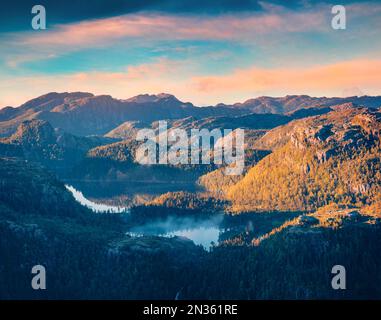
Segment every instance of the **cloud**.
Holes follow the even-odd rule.
[[[14,61],[26,62],[35,59],[43,59],[53,55],[58,56],[68,52],[79,51],[83,49],[101,47],[111,47],[115,44],[125,44],[126,47],[149,46],[165,41],[171,42],[179,40],[208,40],[248,42],[252,42],[271,34],[278,33],[280,34],[322,30],[326,24],[324,23],[325,17],[324,13],[320,11],[313,11],[301,13],[293,12],[278,8],[266,14],[232,15],[225,15],[209,17],[203,16],[183,16],[156,14],[135,14],[103,19],[85,21],[77,23],[57,25],[41,32],[32,31],[28,32],[5,34],[0,41],[7,44],[7,60],[11,61],[8,65],[15,66]]]
[[[380,48],[379,41],[381,4],[359,3],[347,5],[348,30],[341,32],[332,30],[330,26],[331,13],[329,4],[317,5],[310,1],[301,1],[310,4],[301,6],[298,10],[280,5],[281,1],[261,2],[262,11],[226,10],[223,14],[203,15],[190,15],[170,14],[166,11],[158,12],[154,10],[108,18],[103,18],[49,26],[48,30],[0,34],[1,47],[0,60],[4,66],[0,73],[0,100],[5,104],[17,105],[25,100],[50,91],[90,91],[97,94],[110,94],[117,97],[125,98],[135,94],[166,92],[174,93],[182,99],[201,104],[229,103],[259,95],[279,95],[293,93],[304,93],[316,95],[339,95],[347,88],[359,87],[367,94],[379,94],[379,61],[376,55]],[[50,59],[41,63],[27,63]],[[82,62],[89,58],[89,65]],[[137,66],[138,61],[147,61]],[[69,64],[74,61],[73,69]],[[337,62],[339,58],[346,61]]]
[[[354,96],[363,96],[364,94],[364,92],[357,87],[349,87],[351,88],[346,88],[342,91],[342,95],[343,97]]]
[[[268,34],[274,32],[292,32],[316,30],[320,29],[325,19],[322,12],[297,13],[287,12],[277,12],[272,14],[243,16],[227,15],[216,17],[183,17],[164,15],[131,15],[65,25],[58,25],[50,31],[35,33],[29,33],[25,36],[17,37],[17,42],[24,45],[52,47],[57,46],[85,46],[100,45],[124,38],[143,38],[151,40],[218,40],[252,38],[257,34]]]
[[[6,66],[14,68],[29,62],[59,57],[67,53],[96,48],[112,48],[116,46],[126,49],[144,47],[159,47],[164,43],[172,43],[176,41],[225,41],[246,45],[260,47],[264,50],[268,50],[287,39],[291,41],[301,41],[314,38],[318,32],[320,37],[325,36],[328,41],[340,36],[331,29],[330,20],[332,16],[329,5],[308,5],[299,10],[292,10],[284,6],[277,5],[280,1],[261,2],[262,12],[244,12],[240,9],[233,13],[228,10],[225,14],[208,16],[202,15],[178,15],[158,12],[154,13],[137,13],[65,24],[49,25],[48,29],[40,32],[35,31],[7,33],[0,36],[0,41],[5,45],[0,57],[6,61]],[[341,39],[336,40],[351,39],[355,37],[379,33],[381,26],[378,15],[381,11],[381,5],[356,3],[347,6],[349,32],[340,34]],[[301,39],[294,39],[292,35],[299,35]]]
[[[183,63],[166,59],[160,59],[151,63],[126,68],[123,72],[101,72],[97,71],[71,74],[59,76],[15,77],[11,79],[0,78],[0,86],[5,94],[1,97],[4,105],[18,105],[27,100],[50,91],[86,91],[98,94],[109,94],[119,98],[127,98],[137,94],[148,93],[152,94],[166,92],[174,94],[184,101],[190,101],[198,105],[215,104],[220,102],[231,103],[262,95],[308,94],[318,96],[340,96],[345,89],[355,87],[363,88],[365,94],[376,95],[381,93],[381,61],[364,59],[351,60],[333,64],[303,67],[283,68],[261,68],[254,66],[247,69],[239,69],[224,75],[195,76],[192,71],[194,67],[191,62]]]
[[[194,68],[188,63],[185,64],[181,62],[161,58],[152,62],[135,66],[127,66],[124,71],[112,72],[91,71],[60,75],[60,76],[53,75],[15,76],[0,76],[0,82],[2,106],[9,105],[17,106],[30,99],[48,92],[84,91],[96,94],[109,94],[119,98],[126,98],[143,93],[148,93],[152,94],[172,91],[178,94],[182,97],[186,97],[187,87],[184,80],[190,78],[191,70]]]
[[[312,30],[316,30],[324,26],[323,20],[325,16],[320,12],[312,12],[302,14],[275,10],[274,13],[255,15],[227,15],[211,17],[199,16],[188,16],[182,17],[171,15],[148,14],[144,15],[139,14],[87,21],[71,24],[62,24],[41,32],[34,31],[8,34],[0,39],[5,44],[4,51],[0,54],[9,68],[16,68],[35,61],[58,58],[66,54],[83,50],[98,48],[112,48],[116,46],[127,51],[133,48],[160,48],[165,43],[170,45],[177,41],[226,41],[242,43],[252,43],[257,41],[265,44],[275,38],[269,35],[277,33],[281,34]],[[294,21],[290,25],[289,21]]]
[[[282,92],[286,94],[297,93],[305,93],[313,94],[320,93],[324,94],[332,93],[340,95],[343,89],[354,87],[359,87],[366,88],[370,91],[380,93],[381,73],[381,60],[374,60],[360,59],[356,60],[345,61],[333,64],[303,67],[269,69],[255,67],[237,70],[227,75],[195,77],[192,80],[193,85],[196,90],[205,94],[214,94],[218,93],[225,94],[229,92],[246,94],[249,92],[256,92],[269,93]]]
[[[106,1],[102,0],[77,0],[72,4],[68,5],[67,0],[42,0],[37,3],[44,5],[48,13],[48,25],[60,23],[74,23],[86,20],[113,17],[126,14],[143,13],[156,13],[176,15],[192,15],[201,14],[210,16],[229,13],[252,12],[256,12],[263,11],[263,3],[282,3],[282,1],[254,0],[180,0],[110,0]],[[0,31],[7,31],[26,30],[30,28],[31,12],[32,6],[36,4],[35,0],[19,0],[17,1],[9,1],[0,12]],[[283,5],[293,7],[300,1],[290,0],[292,1],[283,1]]]

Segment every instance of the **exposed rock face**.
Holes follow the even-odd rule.
[[[300,121],[293,129],[290,135],[290,141],[298,149],[303,150],[313,147],[316,149],[316,157],[320,163],[328,161],[331,157],[344,152],[350,154],[363,147],[370,148],[374,146],[378,143],[380,135],[380,113],[362,108],[356,108],[345,105],[337,107],[335,111],[326,116],[316,117],[309,120],[305,125]]]

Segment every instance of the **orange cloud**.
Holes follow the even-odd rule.
[[[27,100],[50,91],[87,91],[96,94],[107,94],[124,99],[142,93],[148,93],[153,94],[163,92],[172,93],[182,100],[192,102],[198,105],[216,104],[220,102],[232,103],[262,95],[269,95],[276,96],[290,94],[307,94],[317,96],[341,96],[343,91],[349,88],[360,88],[365,94],[374,95],[381,95],[381,60],[360,59],[318,66],[287,68],[279,68],[267,69],[254,66],[245,70],[237,70],[229,74],[194,77],[191,64],[185,62],[181,63],[165,59],[160,59],[155,62],[127,68],[125,72],[87,72],[63,75],[62,76],[48,75],[36,77],[28,77],[0,78],[0,87],[3,93],[1,97],[3,105],[19,105]]]
[[[55,91],[59,92],[72,91],[85,91],[97,94],[109,94],[115,97],[126,98],[143,93],[148,93],[153,94],[163,92],[172,92],[179,95],[179,97],[186,97],[188,88],[185,82],[190,78],[187,69],[187,64],[181,63],[166,59],[159,59],[154,62],[140,65],[127,67],[125,71],[115,72],[106,72],[94,71],[60,75],[48,75],[16,77],[4,77],[0,76],[1,99],[3,102],[0,108],[9,105],[17,106],[26,101],[47,92]]]
[[[373,90],[381,91],[381,60],[353,60],[327,65],[298,68],[290,68],[267,69],[255,67],[245,70],[237,70],[230,74],[219,76],[193,77],[192,81],[194,86],[197,91],[210,94],[232,92],[279,92],[294,93],[339,92],[350,87],[358,87]]]

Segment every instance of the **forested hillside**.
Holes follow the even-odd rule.
[[[311,210],[331,203],[348,204],[360,206],[380,201],[381,192],[380,137],[380,113],[358,108],[344,108],[325,115],[301,120],[294,123],[288,141],[282,144],[250,170],[245,177],[230,189],[228,197],[233,202],[233,211],[268,210]]]
[[[8,134],[0,143],[0,299],[58,299],[237,299],[381,299],[381,239],[380,235],[381,203],[381,114],[379,110],[356,106],[351,103],[338,106],[331,105],[336,100],[291,96],[282,99],[265,97],[240,105],[210,107],[202,111],[169,95],[140,96],[124,101],[81,93],[47,95],[28,102],[19,109],[8,108],[0,113],[0,129]],[[237,176],[226,176],[225,165],[139,165],[135,155],[138,144],[133,136],[144,124],[156,130],[158,116],[168,115],[170,129],[245,127],[245,161],[243,173]],[[78,203],[65,186],[68,180],[77,183],[84,194],[88,182],[104,202],[130,207],[125,214],[96,213]],[[47,268],[48,291],[31,290],[31,268],[39,263]],[[347,290],[331,290],[332,268],[336,264],[347,266]],[[180,232],[138,233],[146,226],[163,228],[180,217]],[[197,232],[208,239],[209,232],[215,237],[207,248],[188,239]],[[56,127],[62,124],[70,131],[82,134],[97,132],[107,136],[76,136]],[[186,221],[192,221],[199,229],[187,229]],[[288,114],[249,114],[254,109],[264,113],[273,112]],[[362,99],[372,106],[378,99]],[[98,116],[106,114],[108,119],[104,124]],[[154,107],[159,109],[157,117],[150,114]]]

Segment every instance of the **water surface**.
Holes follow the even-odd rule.
[[[69,185],[65,185],[65,186],[72,194],[76,201],[80,203],[82,205],[87,207],[93,211],[97,213],[102,213],[106,212],[113,213],[123,213],[128,212],[128,208],[125,207],[113,206],[105,204],[99,203],[94,202],[86,198],[81,191],[76,190],[75,188]]]

